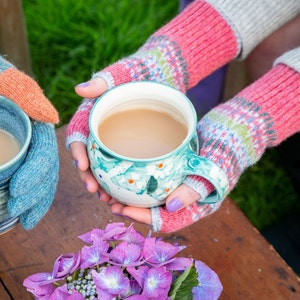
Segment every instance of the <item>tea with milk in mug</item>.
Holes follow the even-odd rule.
[[[2,165],[6,163],[16,156],[20,149],[21,148],[19,143],[16,138],[9,133],[1,129],[0,130],[0,144],[1,148],[0,153],[0,165]]]
[[[182,142],[185,138],[188,132],[186,124],[181,120],[165,112],[146,108],[136,108],[116,112],[108,116],[99,124],[98,131],[99,138],[106,147],[118,154],[131,158],[142,159],[158,157],[166,154],[176,149]]]

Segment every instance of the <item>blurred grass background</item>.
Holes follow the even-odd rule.
[[[177,0],[162,1],[156,0],[23,0],[24,9],[31,54],[34,74],[36,79],[43,89],[46,95],[53,103],[60,113],[62,126],[68,122],[82,100],[74,93],[74,86],[89,79],[92,73],[97,71],[121,58],[130,54],[143,44],[149,35],[177,14],[179,5]],[[282,165],[278,151],[269,149],[259,163],[248,170],[243,174],[237,186],[230,196],[259,230],[263,230],[276,223],[288,215],[299,212],[299,206],[296,193]]]

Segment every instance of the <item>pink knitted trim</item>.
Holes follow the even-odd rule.
[[[276,140],[268,146],[274,146],[278,144],[288,137],[292,135],[300,130],[300,74],[285,65],[279,64],[267,73],[260,79],[258,80],[238,94],[239,97],[243,97],[250,101],[258,104],[262,112],[266,112],[274,121],[273,129],[276,133]]]
[[[84,99],[82,103],[79,107],[77,111],[73,116],[70,122],[67,127],[66,133],[67,137],[67,139],[72,135],[76,134],[80,134],[87,139],[89,134],[89,128],[88,121],[91,109],[93,105],[95,100],[93,99]]]
[[[162,225],[160,229],[161,232],[173,232],[184,228],[188,226],[202,218],[207,216],[213,213],[220,207],[221,203],[213,205],[207,204],[198,206],[198,203],[195,203],[177,212],[172,213],[168,212],[165,208],[160,208],[160,216],[163,221]]]
[[[184,11],[155,33],[156,36],[161,35],[168,36],[171,41],[175,41],[180,47],[182,51],[182,55],[186,60],[190,77],[189,88],[195,85],[202,79],[210,74],[218,68],[233,60],[238,54],[239,48],[234,31],[219,13],[209,4],[204,1],[199,1],[195,0]]]
[[[121,60],[114,64],[104,69],[103,72],[109,72],[113,75],[114,81],[114,86],[120,85],[120,84],[129,82],[134,80],[131,76],[130,71],[130,67],[129,69],[127,64],[126,66]],[[130,64],[130,60],[128,57],[128,64]]]
[[[144,45],[133,55],[117,62],[113,65],[108,67],[101,72],[97,73],[97,76],[101,76],[101,74],[110,73],[115,85],[129,81],[146,80],[153,80],[174,86],[184,92],[189,88],[195,85],[202,79],[220,67],[229,62],[237,56],[239,51],[239,46],[234,31],[217,11],[209,4],[203,1],[195,0],[188,8],[152,35]]]

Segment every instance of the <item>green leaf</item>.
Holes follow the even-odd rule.
[[[174,281],[172,285],[169,293],[169,297],[173,300],[192,300],[193,298],[192,291],[193,287],[194,287],[198,285],[198,281],[197,279],[198,275],[196,269],[194,265],[193,265],[187,269]]]
[[[158,182],[152,175],[147,183],[147,187],[146,185],[147,192],[148,194],[152,193],[157,189],[158,185]]]

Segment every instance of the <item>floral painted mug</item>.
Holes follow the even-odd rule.
[[[212,162],[198,155],[199,149],[198,137],[196,132],[197,118],[195,110],[192,104],[186,96],[178,90],[163,84],[147,81],[142,81],[123,84],[113,88],[105,93],[97,99],[92,109],[89,119],[90,134],[88,140],[87,150],[90,162],[90,168],[101,187],[114,198],[125,205],[140,207],[152,207],[164,204],[167,196],[182,183],[186,175],[198,175],[204,177],[215,187],[215,191],[205,199],[202,203],[213,203],[222,201],[228,190],[228,180],[223,170]]]

